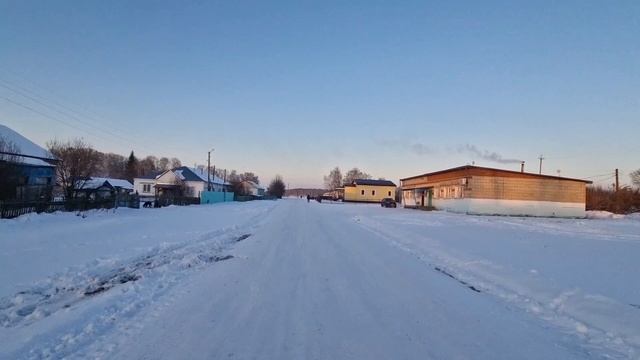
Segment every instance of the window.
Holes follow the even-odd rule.
[[[375,196],[375,190],[372,190],[372,196]]]
[[[365,192],[365,190],[361,190],[361,195],[364,196]]]
[[[388,194],[388,196],[391,196],[391,191],[389,191]]]
[[[52,178],[44,177],[36,177],[34,180],[34,184],[37,185],[49,185],[50,183],[50,179]]]
[[[147,193],[151,192],[151,184],[143,184],[143,192]]]

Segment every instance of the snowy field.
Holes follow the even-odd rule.
[[[87,212],[84,217],[68,213],[24,216],[14,220],[0,220],[0,358],[34,359],[49,358],[144,358],[387,359],[394,358],[417,359],[635,359],[640,358],[640,217],[609,217],[593,213],[597,219],[552,219],[473,216],[399,209],[383,209],[376,205],[308,202],[296,199],[285,200],[152,209]]]

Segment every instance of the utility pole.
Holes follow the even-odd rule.
[[[615,191],[618,192],[619,190],[619,172],[617,168],[615,170]]]
[[[544,159],[543,155],[541,154],[538,159],[539,159],[539,174],[543,173],[542,172],[542,162]]]
[[[213,147],[212,149],[208,151],[208,160],[207,171],[208,175],[207,188],[208,191],[211,191],[211,187],[210,174],[211,174],[210,167],[210,155],[212,151],[214,151]]]

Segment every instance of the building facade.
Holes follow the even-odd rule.
[[[401,179],[402,203],[406,208],[430,208],[470,214],[562,217],[585,217],[586,187],[591,181],[474,166],[464,166]]]
[[[218,192],[227,192],[231,191],[229,183],[217,177],[212,175],[208,177],[206,170],[198,168],[192,168],[184,166],[165,171],[156,175],[144,176],[134,178],[134,190],[144,199],[153,198],[165,195],[185,197],[200,197],[203,191],[208,191],[207,181],[210,181],[210,185],[211,191]]]
[[[344,184],[344,195],[343,200],[350,202],[374,202],[378,203],[385,198],[395,198],[396,185],[393,182],[386,180],[357,179],[348,184]]]
[[[47,201],[51,199],[56,180],[56,167],[57,159],[48,151],[4,125],[0,125],[0,177],[0,201]]]

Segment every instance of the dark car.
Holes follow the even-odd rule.
[[[381,200],[381,206],[389,208],[389,207],[394,208],[396,208],[397,207],[396,202],[394,199],[390,198],[385,198]]]

